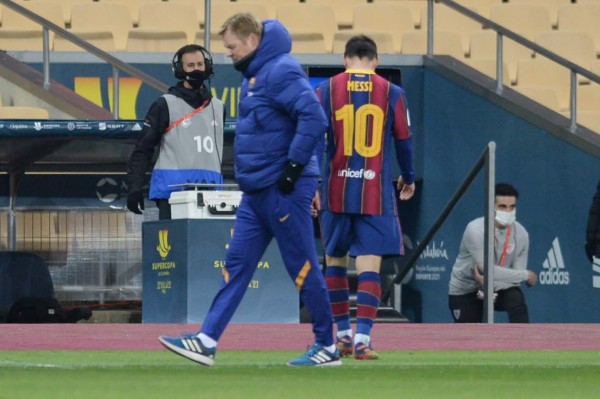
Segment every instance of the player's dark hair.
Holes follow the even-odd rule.
[[[495,187],[495,196],[513,196],[516,198],[520,197],[519,196],[519,192],[512,185],[505,183],[497,183]]]
[[[344,56],[350,58],[352,57],[365,58],[372,60],[378,57],[377,46],[373,39],[365,35],[357,35],[350,38],[347,42],[345,47]]]

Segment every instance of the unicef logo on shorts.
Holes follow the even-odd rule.
[[[367,170],[365,171],[364,172],[364,177],[366,180],[370,180],[374,179],[376,175],[375,171],[371,170]]]

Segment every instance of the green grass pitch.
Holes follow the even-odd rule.
[[[285,351],[222,351],[217,354],[215,367],[207,368],[166,351],[0,351],[0,399],[148,399],[249,398],[274,399],[297,398],[307,399],[318,398],[439,398],[482,399],[591,398],[600,397],[600,351],[388,351],[380,353],[381,359],[374,361],[360,361],[345,359],[342,367],[300,368],[285,366],[286,362],[301,353]]]

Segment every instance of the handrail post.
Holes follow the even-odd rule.
[[[494,324],[494,302],[493,298],[494,288],[494,217],[495,211],[494,207],[495,199],[495,142],[488,143],[488,150],[485,159],[486,182],[485,193],[484,241],[484,318],[484,322],[490,324]]]
[[[570,72],[570,129],[572,132],[576,130],[577,124],[577,75],[575,71],[571,69]]]
[[[497,62],[496,67],[496,91],[500,93],[503,89],[503,37],[502,33],[498,32],[497,35],[497,51],[496,58]]]
[[[434,0],[428,0],[428,18],[427,41],[427,55],[430,56],[433,54],[434,32],[433,26],[434,20]]]
[[[120,103],[119,99],[120,95],[119,90],[120,90],[119,81],[119,69],[113,66],[113,115],[114,119],[119,119],[119,113]]]
[[[50,69],[49,54],[50,50],[49,37],[49,31],[47,27],[43,27],[43,74],[43,89],[48,90],[50,86]]]
[[[204,47],[209,51],[210,51],[211,45],[210,41],[211,27],[211,0],[205,0],[205,16],[204,43]]]

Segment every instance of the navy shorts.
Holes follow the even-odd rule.
[[[347,254],[353,257],[364,255],[403,255],[404,252],[400,222],[396,215],[369,215],[334,213],[327,211],[321,211],[319,217],[321,232],[325,248],[325,254],[334,257],[343,257]]]

